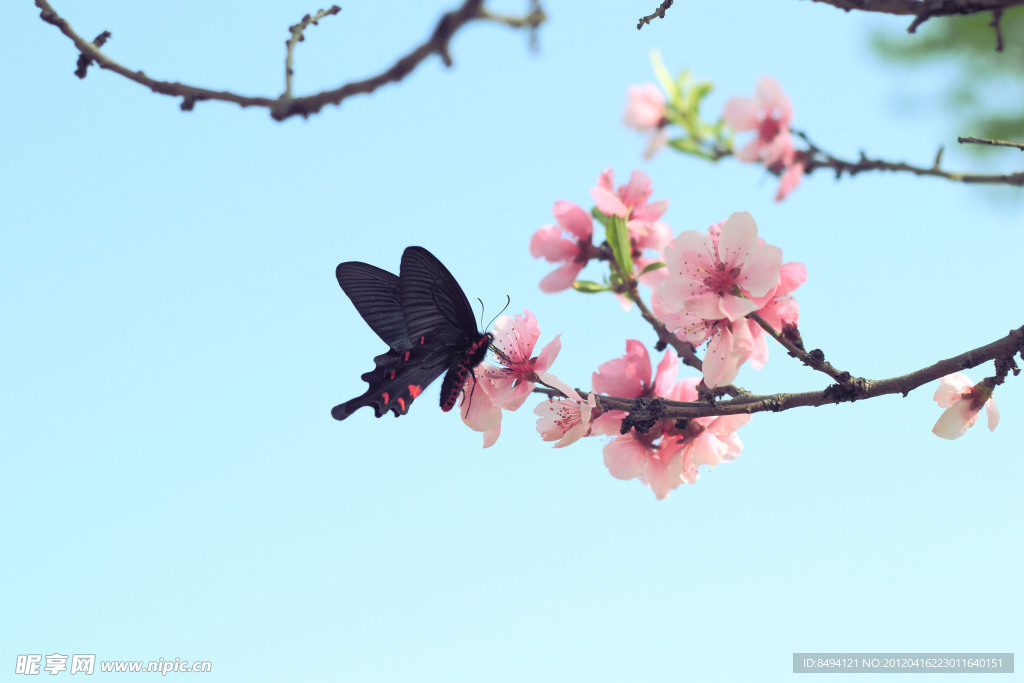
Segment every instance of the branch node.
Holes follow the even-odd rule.
[[[93,59],[82,52],[78,58],[76,66],[75,74],[80,80],[86,77],[88,67],[93,63]],[[98,49],[111,37],[110,31],[104,31],[92,41],[92,45]]]
[[[639,434],[646,434],[660,420],[665,418],[665,405],[661,398],[640,397],[636,401],[636,407],[623,419],[620,429],[620,434],[627,434],[632,428]]]

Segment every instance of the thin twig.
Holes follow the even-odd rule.
[[[637,25],[637,29],[640,30],[644,25],[648,24],[656,18],[664,18],[666,12],[673,4],[673,0],[664,0],[658,8],[651,14],[644,17],[640,18]]]
[[[210,100],[229,102],[245,107],[255,106],[269,109],[272,117],[279,121],[295,116],[307,117],[318,112],[328,105],[337,105],[351,96],[371,93],[387,84],[401,81],[431,55],[437,54],[447,67],[453,64],[449,52],[449,44],[454,34],[465,25],[475,20],[493,21],[511,26],[508,18],[494,18],[483,9],[483,0],[465,0],[461,6],[444,14],[438,22],[428,40],[398,60],[384,72],[363,80],[350,82],[338,88],[303,97],[290,98],[282,97],[277,98],[245,96],[227,91],[217,91],[176,82],[162,81],[150,78],[142,71],[134,71],[109,58],[91,43],[79,36],[65,19],[58,15],[47,0],[35,0],[42,20],[55,26],[74,43],[80,53],[101,67],[142,85],[159,94],[182,98],[181,106],[182,110],[191,110],[196,102]],[[540,21],[543,14],[535,11],[530,13],[534,21]],[[524,26],[535,26],[524,19]]]
[[[958,142],[963,143],[984,144],[986,145],[1012,147],[1024,151],[1024,143],[1020,142],[995,139],[988,139],[972,137],[958,137]]]
[[[868,171],[882,171],[905,172],[920,176],[938,177],[953,181],[971,184],[1005,184],[1019,187],[1024,186],[1024,172],[1004,174],[975,174],[946,171],[939,168],[937,162],[930,167],[921,167],[901,162],[890,162],[878,159],[872,159],[861,153],[859,160],[853,162],[840,159],[826,152],[812,142],[806,134],[793,128],[793,133],[805,141],[810,149],[804,154],[805,175],[826,167],[835,172],[837,179],[845,173],[851,176]]]
[[[848,371],[840,371],[825,360],[824,353],[817,349],[807,352],[778,331],[774,330],[770,324],[757,313],[753,312],[746,317],[754,321],[774,339],[780,344],[786,348],[790,355],[800,360],[803,364],[827,375],[844,386],[851,381],[852,377]]]
[[[1004,43],[1001,22],[1004,9],[998,9],[993,11],[993,21],[988,25],[994,29],[996,36],[996,52],[1003,52],[1004,48]]]
[[[280,98],[284,99],[292,97],[293,60],[295,45],[305,40],[303,32],[310,24],[318,25],[319,20],[331,15],[336,15],[341,12],[341,7],[335,5],[327,9],[321,9],[314,15],[306,14],[299,23],[289,27],[290,36],[286,42],[285,85],[285,91]]]
[[[637,305],[644,320],[651,325],[658,337],[660,344],[670,346],[674,349],[679,357],[685,364],[702,371],[702,361],[696,355],[694,346],[668,331],[664,323],[656,318],[638,294],[635,284],[626,296]]]

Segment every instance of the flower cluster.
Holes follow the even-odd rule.
[[[748,212],[735,213],[722,223],[711,226],[705,235],[695,231],[682,232],[664,251],[667,276],[654,292],[653,309],[670,331],[695,346],[709,342],[703,365],[704,384],[710,388],[731,384],[743,363],[749,360],[755,369],[762,367],[767,359],[767,345],[761,325],[746,316],[756,312],[776,330],[798,323],[799,308],[791,293],[806,280],[806,269],[802,263],[782,263],[782,251],[759,240],[756,224]]]
[[[743,448],[736,431],[751,420],[749,413],[687,418],[666,417],[664,401],[708,407],[720,395],[742,396],[743,390],[731,385],[746,362],[758,370],[768,361],[768,334],[785,343],[792,354],[803,353],[798,326],[800,310],[793,293],[808,279],[805,264],[783,261],[782,250],[764,241],[751,214],[739,211],[704,231],[687,230],[675,235],[662,218],[669,206],[666,200],[652,201],[651,181],[642,171],[634,171],[626,184],[616,187],[612,169],[603,170],[589,193],[594,205],[590,212],[567,200],[554,203],[555,222],[537,229],[530,242],[531,255],[559,265],[539,282],[541,290],[551,293],[573,288],[584,293],[611,292],[629,309],[635,303],[664,343],[675,337],[653,374],[648,349],[638,340],[627,340],[625,356],[602,363],[593,374],[591,391],[579,391],[548,372],[561,347],[557,336],[536,356],[531,355],[541,333],[535,317],[528,310],[514,319],[503,315],[495,324],[493,348],[500,364],[478,366],[463,391],[463,420],[484,435],[485,448],[498,438],[503,410],[517,410],[540,384],[548,397],[535,406],[538,434],[559,449],[587,436],[607,436],[603,461],[613,478],[640,480],[661,500],[682,483],[695,484],[701,468],[736,459]],[[645,157],[666,146],[713,160],[732,154],[742,161],[762,164],[782,179],[776,198],[780,201],[800,183],[808,153],[795,150],[791,131],[792,105],[774,79],[760,78],[753,98],[732,98],[726,103],[721,121],[714,125],[701,123],[698,109],[711,84],[694,82],[687,72],[672,81],[655,55],[655,69],[668,98],[653,84],[629,88],[624,124],[651,136]],[[956,439],[975,423],[984,406],[990,430],[999,422],[991,378],[974,385],[960,373],[944,377],[934,399],[945,410],[932,431],[941,438]],[[603,282],[578,279],[591,260],[609,264]],[[734,151],[726,127],[736,132],[754,132],[754,137]],[[702,375],[678,379],[681,357]],[[684,128],[686,137],[668,139],[669,126]],[[805,363],[821,362],[820,351],[803,354]],[[604,241],[595,240],[595,219],[604,229]],[[630,413],[616,408],[630,404]]]
[[[749,415],[693,418],[683,424],[673,419],[657,420],[643,431],[634,430],[620,435],[620,426],[625,415],[622,411],[605,411],[594,423],[592,430],[595,434],[619,434],[604,447],[604,463],[613,477],[626,480],[636,478],[651,488],[657,498],[662,499],[682,483],[695,484],[700,465],[712,465],[737,458],[743,445],[734,432],[751,419]],[[700,379],[693,377],[676,381],[679,365],[678,358],[670,352],[666,352],[651,382],[651,365],[646,347],[637,340],[627,340],[625,356],[602,364],[593,376],[594,391],[627,398],[660,397],[677,401],[693,402],[698,399],[696,387]]]
[[[541,281],[541,289],[550,293],[574,287],[584,292],[611,291],[624,300],[642,303],[637,283],[651,287],[653,315],[682,340],[697,347],[707,343],[702,376],[675,381],[680,361],[674,353],[666,353],[652,382],[648,351],[639,341],[627,341],[627,356],[602,364],[593,376],[593,388],[587,397],[548,374],[543,383],[564,398],[550,398],[535,408],[541,437],[562,447],[586,435],[619,435],[605,446],[605,463],[612,475],[621,479],[639,478],[661,499],[682,482],[695,483],[700,465],[711,465],[738,457],[742,446],[734,431],[750,420],[750,415],[694,418],[683,423],[670,418],[624,429],[624,411],[600,409],[596,393],[623,398],[659,398],[687,402],[698,401],[700,384],[710,389],[731,383],[745,361],[759,369],[767,359],[767,344],[761,325],[746,317],[756,311],[774,330],[798,323],[799,308],[791,293],[806,280],[806,270],[801,263],[782,263],[782,251],[760,239],[752,216],[739,212],[704,232],[686,231],[673,238],[670,228],[660,220],[668,206],[666,201],[650,202],[653,193],[648,176],[634,171],[628,184],[615,188],[611,169],[604,171],[590,192],[595,204],[592,214],[606,227],[606,243],[595,246],[593,221],[585,210],[565,200],[555,203],[556,224],[541,227],[529,244],[533,255],[561,265]],[[575,280],[590,260],[608,260],[620,279],[602,284]],[[613,217],[621,220],[629,246],[625,267],[622,255],[611,249]],[[483,372],[485,383],[494,371]]]
[[[660,261],[660,252],[672,239],[671,228],[659,220],[668,208],[668,200],[648,202],[653,193],[649,177],[641,171],[633,171],[629,183],[614,189],[614,172],[609,168],[600,174],[596,185],[589,191],[596,205],[595,213],[605,225],[613,216],[625,220],[632,257],[637,268],[641,271]],[[594,227],[591,215],[575,204],[567,201],[557,201],[554,208],[556,223],[543,226],[535,232],[530,241],[531,256],[562,264],[540,282],[541,290],[550,293],[564,290],[573,286],[578,276],[589,260],[609,256],[593,244]],[[641,282],[653,286],[662,275],[655,270],[641,275]],[[644,256],[649,249],[658,252],[658,257]]]
[[[711,83],[695,83],[687,70],[675,79],[670,78],[656,53],[652,57],[652,65],[664,92],[652,83],[630,86],[627,90],[627,103],[623,116],[624,125],[650,136],[643,156],[648,159],[669,144],[679,151],[711,160],[716,160],[731,153],[741,161],[761,164],[781,178],[775,200],[781,201],[800,184],[806,168],[807,154],[795,148],[790,127],[793,116],[792,104],[775,79],[764,76],[757,81],[753,98],[733,97],[726,102],[720,120],[713,124],[701,122],[700,103],[711,90]],[[736,133],[754,132],[754,136],[738,149],[733,150],[731,138],[722,131],[726,127]],[[669,131],[677,128],[682,134],[672,139]]]

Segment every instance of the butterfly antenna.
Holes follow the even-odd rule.
[[[509,307],[510,303],[510,296],[506,294],[507,301],[505,306],[491,321],[484,329],[489,329],[493,324],[496,319]]]

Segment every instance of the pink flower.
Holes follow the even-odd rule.
[[[552,364],[560,351],[560,335],[556,335],[554,339],[546,345],[538,356],[531,356],[540,335],[540,330],[535,316],[528,310],[524,310],[524,315],[516,315],[514,321],[510,316],[504,315],[498,318],[492,330],[494,337],[493,346],[499,350],[498,359],[503,368],[485,364],[482,368],[482,384],[495,405],[504,410],[517,410],[533,390],[536,382]]]
[[[645,345],[636,340],[627,340],[625,356],[601,364],[592,377],[592,384],[595,392],[626,398],[657,395],[666,396],[673,385],[678,369],[678,359],[672,352],[667,352],[659,365],[655,379],[652,384],[650,359]]]
[[[624,125],[643,133],[650,133],[650,137],[643,156],[649,160],[668,143],[668,135],[664,128],[667,123],[665,116],[665,99],[661,91],[654,84],[646,84],[641,86],[630,86],[627,92],[628,102],[623,118]]]
[[[659,420],[641,435],[634,430],[611,441],[604,449],[604,461],[612,476],[621,479],[637,478],[652,489],[658,499],[662,499],[683,482],[692,484],[697,480],[699,465],[711,465],[738,457],[743,445],[734,432],[751,418],[747,415],[696,418],[687,421],[684,429],[678,429],[676,419]],[[679,362],[668,352],[659,367],[654,386],[649,386],[649,369],[644,373],[639,363],[641,354],[636,348],[628,350],[626,357],[604,364],[600,373],[603,382],[627,391],[644,390],[647,395],[652,394],[679,401],[696,402],[698,378],[688,378],[672,385]],[[613,375],[613,368],[628,372],[628,377],[616,380]],[[597,423],[605,419],[606,412],[594,425],[594,432],[598,434]]]
[[[694,484],[699,476],[698,470],[701,465],[713,466],[718,463],[734,460],[739,456],[742,449],[742,442],[735,433],[740,427],[748,423],[752,416],[748,414],[701,418],[690,420],[685,431],[682,454],[682,467],[681,478],[688,484]]]
[[[659,128],[662,124],[666,109],[664,96],[656,85],[648,83],[640,86],[630,86],[627,90],[627,105],[623,117],[623,124],[640,132],[645,132]]]
[[[544,258],[551,263],[564,262],[563,265],[542,279],[540,286],[541,290],[550,293],[570,288],[589,259],[589,252],[592,245],[593,225],[591,216],[578,206],[566,201],[557,201],[554,208],[557,225],[544,225],[531,237],[530,252],[536,258]],[[563,232],[569,235],[569,239],[563,237]]]
[[[757,81],[754,99],[738,97],[732,98],[726,103],[723,115],[725,123],[737,132],[752,130],[757,131],[757,137],[735,153],[738,159],[750,162],[759,161],[770,167],[776,164],[789,166],[793,163],[795,152],[789,130],[792,114],[791,103],[773,78],[763,77]]]
[[[790,192],[798,186],[804,174],[805,168],[805,163],[798,161],[788,167],[782,174],[778,190],[775,199],[777,202],[781,202]]]
[[[939,437],[952,440],[961,437],[977,420],[983,405],[986,409],[988,428],[993,432],[999,421],[998,405],[991,397],[992,389],[984,382],[976,386],[963,374],[958,372],[943,377],[933,399],[945,410],[931,431]]]
[[[672,314],[684,311],[707,319],[736,321],[761,307],[778,283],[782,254],[777,247],[759,243],[756,224],[748,212],[733,213],[722,225],[719,234],[714,225],[705,236],[696,231],[683,231],[664,252],[666,265],[672,277],[659,285],[655,293],[662,311]]]
[[[521,406],[538,381],[546,381],[550,376],[545,373],[557,356],[560,349],[560,341],[558,335],[543,348],[539,356],[530,357],[541,332],[535,317],[529,310],[524,310],[524,315],[517,315],[514,321],[510,316],[499,316],[492,331],[494,338],[493,345],[501,352],[498,356],[501,368],[487,363],[477,367],[464,386],[462,396],[462,421],[472,429],[484,433],[484,449],[494,444],[500,433],[502,410],[516,410]]]
[[[575,390],[549,375],[547,383],[563,392],[568,398],[553,398],[539,404],[534,411],[538,416],[537,429],[544,441],[558,441],[554,444],[555,448],[567,446],[584,436],[590,435],[593,419],[599,412],[596,405],[596,393],[591,391],[587,400],[583,400]]]
[[[614,175],[612,168],[608,168],[599,175],[598,183],[590,192],[599,210],[608,215],[615,215],[632,220],[651,222],[657,221],[664,213],[668,206],[668,200],[661,200],[648,205],[647,201],[653,192],[649,177],[641,171],[633,171],[629,184],[620,186],[617,191],[613,191]]]

